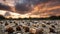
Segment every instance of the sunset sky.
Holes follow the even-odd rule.
[[[19,18],[17,17],[26,18],[24,17],[29,18],[29,17],[36,18],[34,17],[39,18],[44,17],[42,18],[53,16],[60,16],[60,0],[0,0],[0,15],[2,15],[6,17]]]

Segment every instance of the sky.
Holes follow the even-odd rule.
[[[50,16],[60,16],[60,0],[0,0],[0,10],[2,10],[2,11],[0,11],[0,14],[1,14],[5,16],[7,15],[7,16],[13,16],[13,14],[14,14],[14,16],[17,16],[17,17],[23,17],[24,18],[24,17],[27,17],[28,18],[28,17],[31,17],[34,18],[35,16],[36,18],[41,18],[42,16],[44,19],[45,17],[50,17]],[[7,15],[7,13],[11,13],[9,15]],[[17,14],[19,14],[18,16]],[[5,14],[4,14],[5,11]],[[2,12],[2,11],[4,11]],[[15,13],[15,14],[14,14]]]

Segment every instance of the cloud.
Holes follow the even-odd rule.
[[[31,6],[23,4],[18,4],[15,6],[16,12],[18,12],[22,14],[27,13],[32,10]]]
[[[11,8],[9,6],[5,5],[4,5],[0,3],[0,10],[9,10],[10,12]]]
[[[32,11],[34,8],[33,7],[41,3],[45,3],[49,1],[49,0],[20,0],[20,1],[19,3],[19,1],[17,2],[16,3],[16,7],[15,5],[16,9],[16,12],[23,14],[25,14]],[[23,2],[21,4],[21,1]]]
[[[25,15],[26,14],[30,16],[32,15],[41,16],[39,17],[44,16],[49,16],[56,15],[54,16],[59,15],[60,15],[60,0],[18,0],[20,1],[16,0],[16,4],[15,1],[13,5],[15,4],[15,6],[13,7],[5,5],[1,5],[0,3],[0,9],[2,10],[7,10],[21,14]],[[12,2],[12,1],[11,0],[11,2]],[[1,8],[2,8],[3,9],[1,9]]]

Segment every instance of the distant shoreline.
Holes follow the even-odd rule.
[[[60,16],[53,16],[45,18],[30,18],[32,17],[26,18],[10,18],[12,17],[8,18],[3,17],[5,16],[0,15],[0,20],[60,20]]]

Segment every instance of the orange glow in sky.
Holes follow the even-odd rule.
[[[5,16],[6,18],[12,17],[12,18],[29,18],[29,17],[32,17],[32,18],[40,18],[42,17],[45,18],[45,17],[49,17],[51,16],[54,15],[54,16],[60,16],[60,3],[59,0],[54,0],[53,1],[51,0],[51,1],[49,0],[49,1],[46,0],[46,1],[43,1],[43,0],[42,1],[39,1],[39,3],[37,2],[35,3],[35,0],[32,1],[31,5],[29,5],[28,1],[25,0],[20,0],[20,3],[21,4],[20,7],[17,8],[22,11],[17,11],[16,6],[15,5],[17,4],[14,2],[14,0],[9,0],[4,2],[4,1],[0,0],[0,3],[4,4],[5,5],[9,6],[11,8],[11,11],[8,11],[8,10],[0,10],[0,15],[2,15]],[[10,15],[8,15],[6,13],[9,12]],[[26,6],[25,6],[25,3],[26,3]],[[29,7],[32,6],[32,8]],[[24,14],[21,14],[21,13],[24,13]],[[31,11],[30,9],[32,9]],[[6,17],[5,15],[7,15]],[[24,2],[26,2],[24,3]],[[40,3],[40,2],[42,2]],[[25,10],[25,12],[24,11]],[[16,2],[17,2],[17,1]],[[19,2],[19,1],[18,2]],[[22,2],[21,2],[22,1]],[[22,3],[22,4],[21,3]],[[24,5],[23,4],[24,4]],[[27,8],[26,8],[27,7]],[[29,8],[29,9],[28,9]],[[27,9],[28,9],[28,10]],[[26,12],[26,13],[25,13]]]

